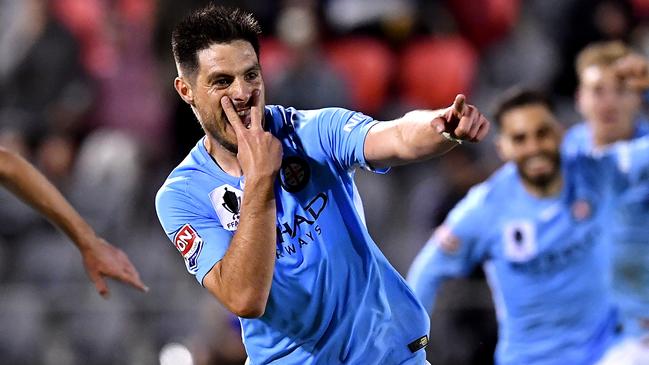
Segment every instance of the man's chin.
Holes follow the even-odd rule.
[[[233,154],[237,154],[238,152],[238,146],[235,141],[234,143],[230,141],[229,141],[225,138],[217,133],[212,133],[210,132],[211,137],[223,148],[229,152]]]
[[[540,189],[545,189],[555,180],[556,174],[552,173],[545,174],[522,174],[522,178],[530,184],[539,188]]]

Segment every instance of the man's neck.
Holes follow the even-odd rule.
[[[207,151],[216,163],[223,171],[229,175],[237,177],[241,176],[242,174],[241,168],[238,160],[236,154],[233,153],[227,150],[207,134],[204,141],[204,145]]]
[[[528,193],[535,197],[540,198],[546,198],[555,196],[559,194],[562,188],[563,184],[563,176],[559,173],[552,181],[547,184],[540,186],[541,185],[536,185],[524,180],[522,182],[525,189]]]
[[[617,142],[620,141],[628,140],[632,139],[635,133],[636,129],[635,124],[631,124],[630,128],[626,129],[619,134],[615,136],[605,135],[593,135],[593,144],[595,149],[600,149]]]

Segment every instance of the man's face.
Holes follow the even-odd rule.
[[[577,96],[578,109],[588,122],[593,130],[596,145],[604,145],[633,137],[634,119],[640,108],[641,100],[639,93],[631,89],[620,79],[616,75],[612,66],[604,66],[595,65],[585,68],[580,76],[580,83]]]
[[[517,166],[521,178],[527,183],[539,188],[543,189],[560,176],[560,163],[559,150],[561,139],[560,127],[553,114],[543,104],[531,104],[515,108],[508,111],[502,116],[500,133],[498,139],[498,148],[501,158],[507,161],[513,161]]]
[[[228,43],[216,43],[205,49],[198,52],[198,69],[191,85],[194,110],[205,131],[225,148],[233,153],[237,153],[237,140],[236,135],[221,105],[220,99],[225,95],[232,100],[235,109],[238,113],[242,123],[247,126],[251,121],[250,107],[254,104],[253,93],[257,89],[263,106],[264,98],[264,85],[257,56],[251,44],[245,41],[238,40]]]

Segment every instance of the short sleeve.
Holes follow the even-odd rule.
[[[232,233],[223,228],[219,220],[195,205],[188,195],[181,191],[167,187],[163,187],[156,196],[156,209],[159,220],[165,232],[184,260],[188,272],[196,277],[197,281],[202,285],[204,278],[217,262],[221,260],[225,254],[232,238]]]
[[[335,161],[344,170],[349,170],[358,165],[364,168],[375,172],[384,173],[389,169],[374,170],[367,162],[364,155],[364,145],[367,134],[372,127],[379,122],[362,113],[339,108],[327,108],[321,110],[317,118],[317,124],[322,146],[328,156]]]

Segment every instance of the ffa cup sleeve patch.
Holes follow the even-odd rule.
[[[184,224],[176,234],[173,241],[175,246],[181,254],[185,261],[188,271],[195,275],[198,267],[197,262],[198,257],[202,249],[203,241],[194,228],[189,224]]]

